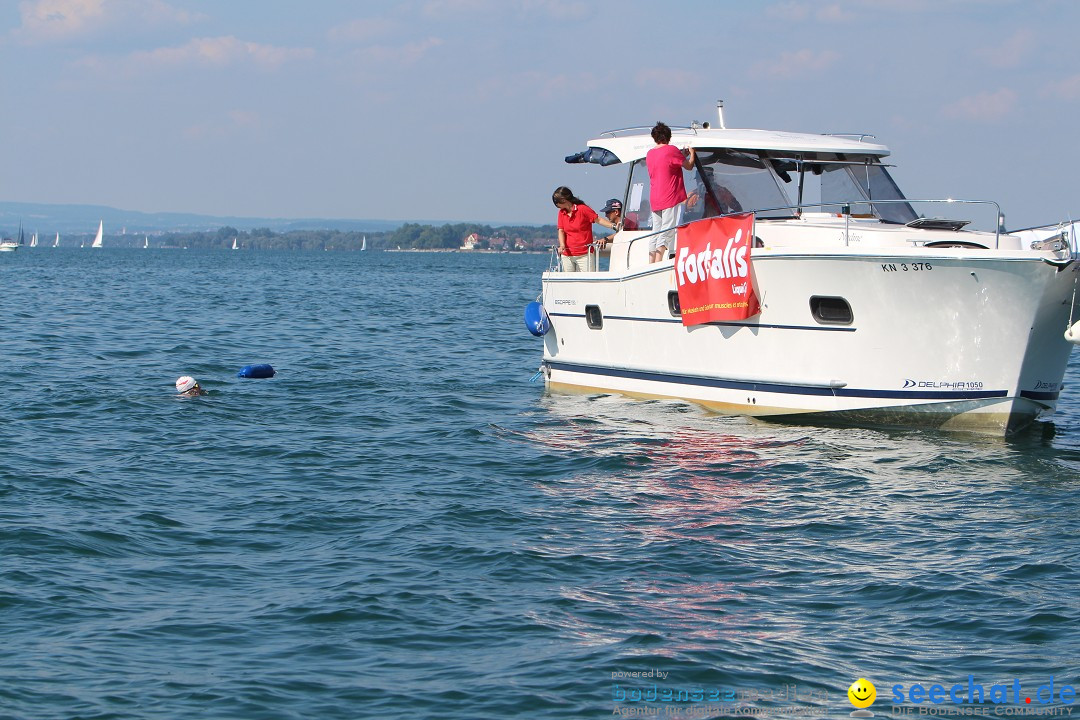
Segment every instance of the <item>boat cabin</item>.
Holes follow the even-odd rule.
[[[687,196],[679,224],[726,214],[754,212],[758,221],[798,222],[800,238],[806,239],[809,226],[828,224],[830,237],[835,237],[834,227],[840,215],[843,222],[860,221],[865,225],[956,231],[968,223],[964,221],[921,218],[890,175],[883,159],[890,155],[887,147],[867,141],[870,135],[817,135],[747,129],[717,129],[697,125],[672,128],[671,144],[680,149],[695,148],[697,157],[694,168],[683,172]],[[649,200],[649,179],[645,156],[655,145],[646,127],[610,131],[589,142],[587,150],[565,158],[568,163],[625,164],[629,169],[622,196],[624,231],[646,234],[652,230]],[[640,250],[633,248],[620,263],[613,252],[612,267],[641,264]],[[782,245],[786,232],[768,233]],[[639,245],[632,236],[619,239]]]

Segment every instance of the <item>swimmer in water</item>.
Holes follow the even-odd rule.
[[[176,380],[175,386],[177,391],[181,396],[192,397],[205,395],[206,391],[201,388],[197,380],[189,376],[182,376]]]

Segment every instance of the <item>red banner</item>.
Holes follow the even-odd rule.
[[[675,269],[683,325],[689,326],[716,321],[743,320],[760,312],[759,302],[752,283],[750,259],[754,218],[752,213],[701,220],[679,228]]]

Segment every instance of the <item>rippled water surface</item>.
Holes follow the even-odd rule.
[[[848,716],[847,687],[861,676],[877,685],[876,715],[893,715],[892,686],[1014,683],[1029,697],[1045,682],[1080,686],[1080,519],[1080,397],[1073,363],[1058,415],[1010,441],[918,431],[798,427],[719,417],[682,403],[633,401],[613,396],[548,394],[531,382],[542,349],[521,322],[522,307],[536,296],[546,256],[387,253],[285,253],[28,249],[0,257],[5,303],[0,319],[5,395],[0,480],[0,718],[600,718],[654,709],[668,717],[721,717],[759,710],[778,717],[794,708],[831,717]],[[182,373],[198,377],[209,396],[177,399],[172,382]],[[273,380],[240,380],[235,371],[253,362],[270,362],[280,373]]]

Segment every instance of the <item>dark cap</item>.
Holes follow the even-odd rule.
[[[622,211],[623,206],[621,201],[615,198],[608,200],[602,211],[605,215],[606,214],[613,211]]]

